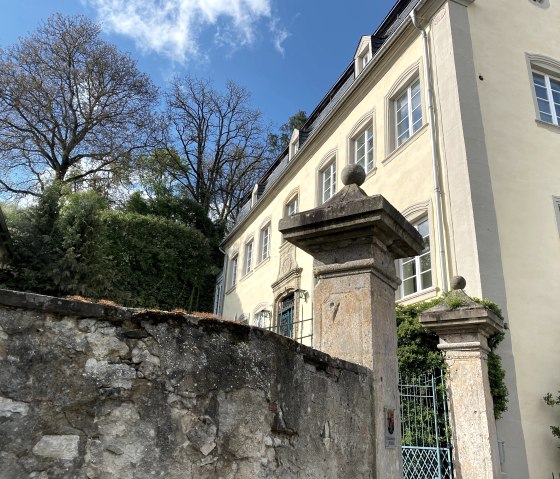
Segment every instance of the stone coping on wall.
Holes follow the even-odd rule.
[[[137,308],[130,308],[117,305],[96,303],[83,300],[56,297],[28,292],[0,289],[0,306],[4,306],[38,311],[63,316],[74,316],[102,320],[114,323],[121,323],[128,321],[139,324],[146,321],[156,324],[161,322],[180,321],[184,323],[189,323],[193,327],[202,328],[206,333],[219,332],[228,332],[234,336],[245,339],[249,337],[266,339],[274,341],[286,349],[302,355],[305,362],[312,364],[318,369],[327,372],[337,370],[345,370],[359,374],[368,374],[369,368],[333,357],[320,351],[299,343],[289,338],[261,328],[215,317],[197,317],[196,313],[190,314],[182,312]],[[134,336],[135,330],[130,332],[130,337]]]

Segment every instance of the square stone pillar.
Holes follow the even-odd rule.
[[[354,165],[343,170],[343,181],[347,185],[323,206],[280,220],[279,229],[285,239],[314,257],[314,273],[317,282],[314,291],[314,345],[320,350],[337,357],[369,367],[374,372],[373,404],[375,420],[375,456],[376,470],[373,477],[380,479],[402,479],[402,468],[395,303],[395,291],[399,283],[395,273],[395,259],[417,255],[423,248],[422,238],[416,230],[386,199],[379,195],[369,197],[358,187],[363,181],[363,169]]]
[[[501,474],[496,428],[488,375],[487,355],[490,350],[487,341],[488,337],[503,330],[503,321],[492,312],[472,300],[462,291],[452,291],[448,304],[461,305],[452,308],[443,303],[423,313],[420,317],[420,324],[439,335],[440,341],[438,348],[443,351],[448,369],[447,386],[452,435],[454,444],[453,461],[457,479],[499,479]]]

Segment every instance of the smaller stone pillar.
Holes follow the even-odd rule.
[[[372,369],[374,378],[373,399],[375,430],[374,444],[376,469],[372,476],[377,479],[402,479],[396,324],[395,309],[395,291],[399,283],[395,273],[395,259],[417,255],[423,248],[422,238],[412,225],[381,195],[368,196],[360,187],[365,178],[364,170],[359,166],[351,164],[342,171],[342,181],[346,186],[326,203],[317,208],[282,219],[278,227],[286,240],[314,257],[314,274],[317,281],[313,294],[314,328],[314,344],[316,348],[336,357],[360,364]]]
[[[440,337],[439,349],[443,351],[448,369],[447,385],[452,434],[454,444],[453,461],[457,479],[500,479],[500,466],[496,428],[489,382],[487,360],[489,349],[487,339],[495,333],[504,331],[503,321],[492,312],[470,299],[462,290],[466,284],[462,277],[454,277],[452,283],[456,289],[450,293],[447,301],[428,310],[420,316],[420,322],[426,328],[436,333]]]

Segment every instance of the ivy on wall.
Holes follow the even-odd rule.
[[[552,395],[551,393],[547,393],[543,398],[543,399],[547,405],[552,406],[560,406],[560,389],[557,394],[557,396]],[[560,439],[560,425],[558,426],[550,426],[553,435],[559,439]]]
[[[397,305],[396,310],[397,319],[398,353],[399,371],[406,376],[419,375],[427,371],[446,369],[443,356],[437,348],[439,337],[434,333],[425,329],[419,322],[419,314],[439,304],[444,303],[450,308],[457,308],[463,305],[461,299],[448,293],[435,299],[410,305]],[[508,392],[505,382],[505,372],[502,366],[501,359],[496,350],[499,344],[504,339],[504,333],[499,333],[488,338],[488,344],[491,350],[488,356],[488,373],[490,386],[494,407],[494,414],[497,420],[507,410]],[[499,307],[489,299],[469,298],[495,313],[503,321],[503,316]]]

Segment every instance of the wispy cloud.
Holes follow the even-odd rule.
[[[283,54],[284,50],[282,44],[289,35],[276,18],[272,18],[270,0],[81,0],[95,8],[105,29],[113,32],[131,37],[136,43],[137,47],[146,52],[152,51],[166,56],[177,62],[183,63],[192,58],[202,57],[200,38],[207,28],[213,28],[216,32],[214,37],[217,44],[225,44],[237,48],[251,44],[255,41],[257,29],[261,20],[268,20],[268,27],[276,50]]]
[[[285,52],[283,45],[283,42],[291,35],[281,24],[278,18],[273,18],[269,24],[269,28],[273,38],[273,43],[276,50],[283,56]]]

